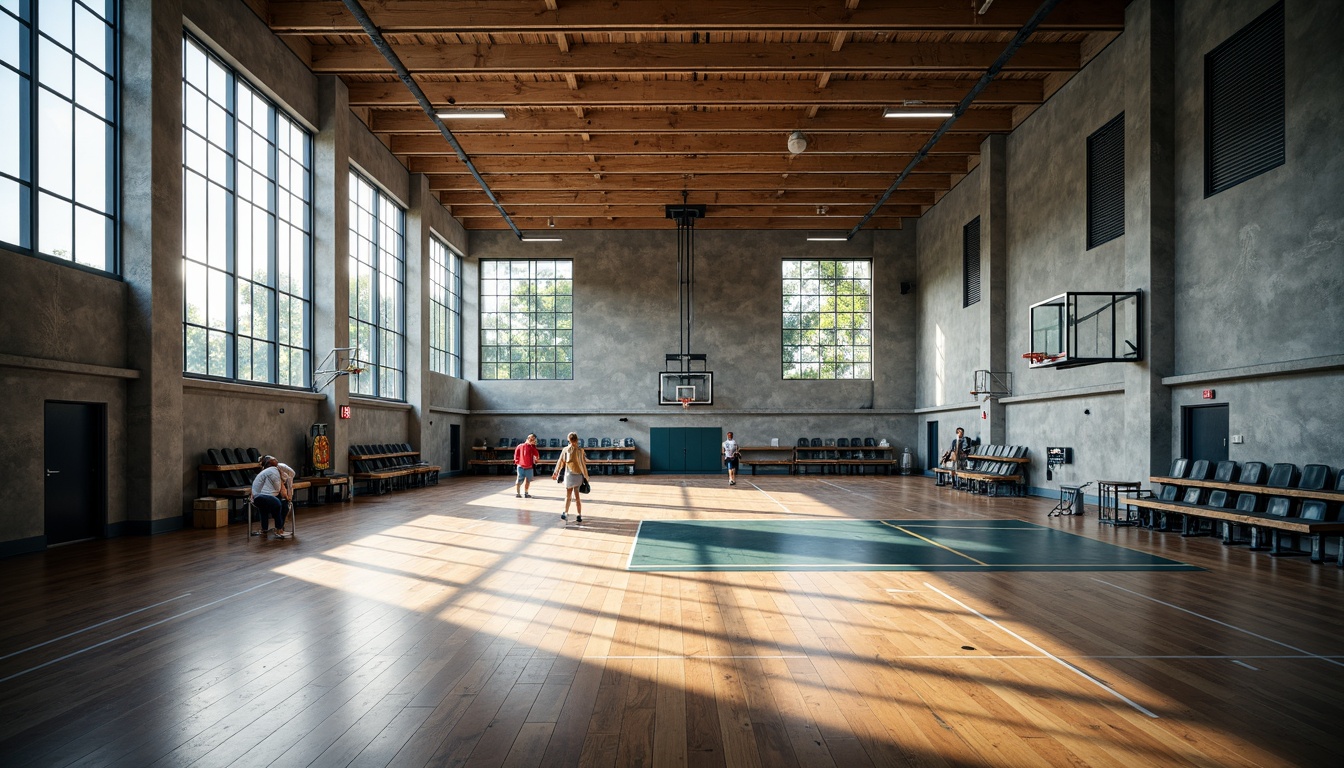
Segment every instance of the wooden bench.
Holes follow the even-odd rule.
[[[956,470],[946,467],[935,467],[933,470],[936,486],[950,486],[955,487],[956,479]]]
[[[637,450],[635,446],[606,446],[608,447],[585,448],[585,455],[595,452],[609,452],[610,458],[588,458],[587,462],[590,467],[595,467],[607,470],[611,473],[622,473],[623,469],[633,476],[636,462],[634,455]],[[556,457],[550,458],[547,465],[553,466],[558,459],[558,450]],[[623,454],[620,458],[615,457],[617,453]]]
[[[896,462],[893,446],[851,446],[847,448],[843,447],[838,448],[840,455],[835,461],[837,468],[846,467],[852,471],[857,469],[862,474],[865,469],[870,467],[883,469],[885,474],[890,475]],[[874,454],[874,458],[868,458],[863,455]],[[842,454],[847,452],[852,455],[847,457]],[[884,458],[877,457],[878,454],[885,454]]]
[[[1136,509],[1178,515],[1181,521],[1181,532],[1183,536],[1199,535],[1191,526],[1191,519],[1206,519],[1221,526],[1224,545],[1236,544],[1235,525],[1249,526],[1251,549],[1264,550],[1259,528],[1271,530],[1271,544],[1268,548],[1272,555],[1297,554],[1283,548],[1279,540],[1280,532],[1311,537],[1312,561],[1322,562],[1325,536],[1344,533],[1344,521],[1316,520],[1167,500],[1153,497],[1126,499],[1127,504]],[[1249,494],[1258,497],[1280,497],[1322,501],[1327,504],[1344,505],[1344,493],[1334,491],[1161,476],[1151,476],[1149,482],[1175,488],[1199,488],[1224,491],[1234,494]],[[1148,521],[1148,527],[1167,530],[1165,518],[1160,523],[1154,514]],[[1344,568],[1344,540],[1342,539],[1338,561]]]
[[[1344,535],[1344,522],[1321,522],[1292,517],[1287,517],[1163,501],[1153,498],[1128,498],[1124,503],[1131,507],[1177,514],[1182,518],[1182,536],[1200,535],[1190,525],[1190,518],[1207,519],[1221,523],[1223,544],[1236,544],[1234,525],[1250,526],[1250,550],[1267,551],[1273,556],[1301,554],[1293,550],[1283,548],[1280,532],[1311,536],[1311,560],[1318,563],[1324,560],[1323,538],[1327,535]],[[1244,488],[1256,488],[1258,493],[1272,491],[1275,496],[1281,491],[1299,489],[1269,488],[1262,486],[1240,486]],[[1261,539],[1261,528],[1271,531],[1271,544],[1267,548]],[[1344,568],[1344,544],[1337,556],[1337,564]],[[1173,478],[1161,478],[1168,481],[1177,480]],[[1335,497],[1341,494],[1328,494]]]
[[[230,512],[234,511],[234,502],[245,502],[251,495],[252,490],[251,485],[237,486],[221,486],[213,483],[218,483],[231,472],[256,472],[259,468],[258,463],[249,462],[236,464],[198,464],[198,498],[214,497],[219,498],[226,498],[230,500]],[[348,478],[306,478],[296,477],[292,484],[292,488],[296,496],[295,502],[298,503],[297,491],[306,491],[305,503],[312,504],[312,489],[317,485],[329,485],[334,483],[322,484],[312,482],[316,479],[322,480],[346,482]]]
[[[369,450],[379,448],[379,445],[351,445],[349,455],[352,471],[350,475],[354,482],[364,482],[366,489],[377,495],[393,490],[437,484],[441,467],[419,461],[419,451],[406,450],[405,444],[388,446],[398,450]]]
[[[780,467],[790,474],[795,474],[795,449],[791,446],[748,446],[739,448],[739,466],[750,466],[752,475],[757,475],[757,466],[770,467]],[[768,458],[750,457],[746,456],[747,452],[767,454]]]
[[[968,467],[961,469],[938,468],[935,472],[935,477],[946,482],[949,477],[954,487],[996,497],[1001,489],[1007,489],[1015,495],[1024,495],[1026,487],[1026,470],[1031,460],[1024,456],[993,455],[987,454],[967,454]],[[939,470],[948,474],[945,478]]]
[[[1007,485],[1018,496],[1025,479],[1021,474],[1004,475],[995,473],[973,471],[969,470],[957,470],[954,477],[956,482],[965,482],[964,489],[990,496],[996,496],[1001,485]]]

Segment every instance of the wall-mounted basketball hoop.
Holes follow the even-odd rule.
[[[1067,292],[1034,304],[1029,309],[1031,351],[1023,354],[1031,368],[1051,367],[1060,369],[1115,362],[1137,362],[1143,359],[1140,325],[1142,313],[1142,291],[1126,292]]]
[[[680,340],[678,353],[665,354],[665,370],[659,373],[659,405],[681,405],[684,411],[689,411],[691,405],[713,405],[713,373],[707,370],[706,354],[692,352],[692,335],[694,324],[694,222],[705,215],[705,205],[687,205],[688,192],[683,191],[683,204],[665,206],[665,216],[676,221],[677,231],[678,287],[680,308],[679,329]]]
[[[971,397],[980,398],[987,400],[1012,395],[1012,372],[994,372],[986,370],[975,370],[974,375],[974,388],[970,391]]]
[[[363,373],[365,369],[359,364],[360,357],[358,348],[352,347],[334,348],[324,357],[313,372],[313,392],[320,392],[341,376],[356,375]],[[328,364],[333,367],[327,369]]]

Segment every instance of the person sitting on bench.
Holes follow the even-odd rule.
[[[286,465],[282,464],[274,456],[266,455],[259,461],[262,468],[252,483],[253,504],[257,507],[264,527],[268,515],[274,520],[276,537],[282,539],[289,537],[284,528],[286,513],[286,505],[292,501],[292,483],[295,472]]]
[[[951,462],[951,469],[961,469],[965,467],[972,444],[971,440],[965,436],[963,428],[958,427],[951,448],[940,458],[940,464],[945,465]]]

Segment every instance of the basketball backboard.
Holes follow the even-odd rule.
[[[1067,292],[1030,306],[1030,350],[1022,356],[1029,360],[1031,368],[1066,368],[1112,362],[1132,362],[1143,360],[1139,329],[1142,292]]]
[[[659,405],[683,405],[682,398],[690,398],[690,405],[713,405],[713,373],[708,371],[694,371],[692,372],[660,372],[659,377]]]

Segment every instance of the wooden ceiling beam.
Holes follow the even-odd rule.
[[[587,81],[576,90],[563,81],[529,82],[445,82],[418,80],[430,102],[440,107],[527,107],[706,106],[821,105],[869,105],[875,108],[908,101],[948,105],[960,101],[975,83],[970,79],[928,79],[832,80],[827,88],[818,89],[814,80],[725,80]],[[404,84],[398,82],[355,82],[348,85],[350,107],[416,106],[416,101]],[[998,80],[991,82],[977,98],[977,104],[1017,105],[1041,103],[1044,89],[1040,80]]]
[[[930,0],[918,3],[874,3],[852,10],[836,2],[821,4],[808,0],[684,0],[680,2],[636,2],[614,3],[609,0],[574,0],[555,10],[540,8],[534,0],[388,0],[365,4],[374,24],[385,34],[441,34],[470,32],[535,33],[598,31],[701,31],[758,30],[846,31],[953,30],[982,31],[1019,29],[1037,8],[1038,0],[996,0],[986,14],[976,14],[977,4],[963,0]],[[271,0],[265,18],[275,33],[314,35],[362,34],[362,29],[340,0]],[[1107,2],[1069,2],[1055,9],[1041,24],[1041,30],[1123,30],[1125,3],[1114,0]]]
[[[571,44],[564,33],[555,34],[560,46],[521,44],[395,44],[394,48],[408,69],[417,75],[550,74],[601,75],[622,74],[747,72],[764,73],[939,72],[982,73],[1002,52],[1004,44],[975,42],[849,43],[840,51],[825,43],[749,43],[713,44],[669,43],[613,43]],[[370,44],[313,44],[311,68],[318,74],[391,74],[385,58]],[[1076,71],[1082,63],[1079,43],[1030,43],[1022,47],[1005,66],[1005,71],[1028,72]]]
[[[615,175],[641,174],[674,175],[712,173],[732,173],[748,175],[809,174],[834,174],[877,175],[893,179],[909,164],[909,156],[893,155],[844,156],[840,155],[789,155],[782,153],[778,156],[754,155],[622,155],[602,157],[593,162],[584,156],[558,155],[489,155],[473,157],[473,162],[482,175],[499,174],[588,174]],[[467,173],[466,167],[456,157],[412,155],[404,160],[409,172],[432,174]],[[929,157],[916,166],[913,176],[966,173],[970,167],[967,156],[950,155]]]
[[[571,112],[559,110],[508,110],[507,121],[455,121],[451,128],[458,137],[476,133],[499,133],[502,129],[514,133],[724,133],[780,133],[786,135],[794,129],[809,133],[832,132],[921,134],[926,137],[941,125],[943,119],[884,119],[879,109],[866,108],[859,110],[831,109],[808,119],[804,109],[762,109],[703,111],[681,110],[590,110],[583,119],[577,119]],[[381,134],[423,133],[439,135],[438,130],[424,113],[418,109],[373,109],[370,118],[371,131]],[[950,134],[1006,132],[1013,128],[1013,110],[973,108],[953,125]]]
[[[526,233],[540,234],[570,230],[675,230],[675,221],[661,217],[647,218],[594,217],[588,218],[555,218],[553,228],[548,217],[514,219],[517,226]],[[697,220],[696,230],[800,230],[842,233],[857,224],[860,216],[846,218],[816,217],[824,220],[817,222],[799,218],[777,217],[708,218]],[[497,213],[494,217],[464,218],[459,220],[467,230],[508,230],[507,224]],[[902,217],[873,217],[864,228],[897,230],[902,228]]]
[[[828,190],[729,191],[697,192],[691,203],[711,205],[769,205],[784,208],[797,206],[814,209],[818,205],[860,205],[870,208],[881,195],[877,190],[864,191]],[[678,194],[675,200],[662,191],[613,189],[609,190],[590,190],[511,191],[500,196],[508,208],[539,206],[557,209],[561,207],[616,204],[627,205],[663,205],[681,201]],[[935,192],[928,190],[899,190],[887,201],[892,205],[925,207],[935,203]],[[488,203],[483,192],[442,192],[438,194],[441,204],[450,207],[484,205]]]
[[[895,177],[878,174],[822,173],[781,175],[720,173],[698,174],[612,174],[596,178],[594,174],[486,174],[485,179],[493,191],[533,190],[540,191],[563,190],[649,190],[678,195],[682,189],[713,192],[735,190],[773,191],[782,190],[849,190],[884,191]],[[478,192],[481,187],[469,173],[428,174],[431,191]],[[912,174],[902,183],[901,190],[924,190],[945,191],[952,186],[952,175],[926,174]]]
[[[474,134],[457,136],[460,145],[472,157],[498,155],[659,155],[666,154],[765,155],[782,156],[787,155],[785,131],[767,134],[596,134],[586,141],[576,135],[548,134]],[[914,155],[928,140],[921,134],[820,133],[808,136],[807,155]],[[426,134],[397,134],[390,137],[389,147],[395,155],[455,155],[454,148],[441,136]],[[952,134],[942,138],[932,151],[934,155],[952,154],[963,155],[978,153],[985,134]]]
[[[717,218],[800,218],[815,222],[815,226],[822,228],[840,226],[832,221],[828,226],[827,220],[837,216],[852,220],[860,218],[870,210],[871,206],[856,205],[842,206],[823,206],[824,214],[817,214],[817,206],[726,206],[716,205],[709,209],[708,215]],[[630,218],[656,218],[664,215],[664,204],[651,205],[623,204],[584,206],[519,206],[506,203],[504,207],[511,217],[518,218],[541,217],[554,218],[559,226],[560,220],[566,218],[594,218],[607,217]],[[499,214],[491,204],[455,206],[450,213],[457,218],[488,218]],[[886,205],[880,211],[883,216],[917,217],[924,211],[921,206]]]

